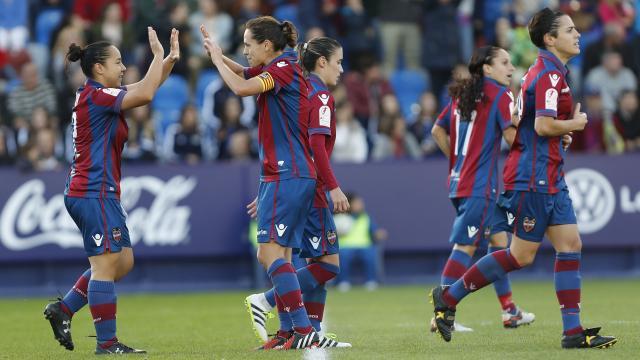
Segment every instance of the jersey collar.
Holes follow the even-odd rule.
[[[316,84],[316,86],[320,91],[324,90],[328,90],[327,86],[326,85],[320,78],[318,75],[312,72],[310,73],[309,74],[309,79],[312,83]]]
[[[282,54],[275,58],[269,63],[265,66],[263,67],[265,68],[278,61],[283,60],[287,60],[291,62],[296,62],[296,54],[294,51],[286,50]]]
[[[93,79],[89,78],[86,81],[85,86],[89,86],[97,88],[104,88],[105,86]]]
[[[541,49],[539,51],[539,57],[547,60],[554,64],[558,71],[559,70],[562,74],[565,78],[568,72],[568,69],[565,64],[564,64],[551,52],[547,50]]]

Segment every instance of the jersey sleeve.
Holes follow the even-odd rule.
[[[450,131],[451,111],[452,105],[452,101],[450,101],[447,105],[442,111],[438,117],[435,124],[443,128],[449,133]]]
[[[102,88],[96,89],[92,96],[92,100],[95,105],[101,107],[107,111],[115,113],[120,113],[121,109],[122,102],[124,97],[127,92],[126,87],[120,87],[118,88]]]
[[[334,120],[334,100],[331,94],[327,91],[321,91],[311,96],[310,101],[311,105],[310,116],[310,121],[308,135],[319,134],[331,136],[331,125]]]
[[[514,108],[515,104],[513,95],[509,89],[507,89],[503,92],[502,92],[498,100],[497,109],[496,113],[497,115],[496,119],[501,130],[503,131],[508,127],[512,126],[511,118],[511,114]]]
[[[559,94],[563,81],[562,75],[557,71],[551,71],[541,75],[536,82],[535,87],[535,116],[546,116],[556,118],[557,114]]]
[[[294,64],[284,60],[273,63],[266,68],[260,76],[264,76],[269,75],[273,81],[273,91],[277,94],[281,89],[286,87],[293,82],[294,78],[295,71]]]
[[[262,66],[257,66],[253,67],[245,67],[243,71],[245,79],[249,79],[259,75],[262,71]]]

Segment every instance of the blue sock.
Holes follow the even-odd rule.
[[[272,287],[272,288],[265,292],[264,295],[267,301],[271,307],[275,307],[276,305],[276,299],[275,288]]]
[[[281,301],[284,308],[289,315],[293,324],[293,329],[300,333],[305,334],[311,331],[312,327],[303,304],[301,290],[295,270],[292,265],[280,257],[274,261],[268,269],[268,273],[274,286],[277,297],[276,299]],[[281,322],[281,330],[287,330],[282,328]]]
[[[116,309],[117,297],[115,291],[114,283],[110,281],[106,281],[90,280],[88,287],[88,301],[93,319],[96,332],[97,341],[100,346],[105,348],[117,341],[116,334]]]
[[[505,276],[496,280],[493,284],[495,291],[501,305],[502,309],[509,312],[513,315],[518,311],[515,305],[512,300],[512,294],[510,280],[508,274],[503,275]],[[489,246],[487,254],[506,249],[503,247],[499,247]]]
[[[558,252],[556,258],[554,272],[554,280],[557,298],[560,305],[561,311],[564,335],[574,335],[583,332],[580,320],[581,282],[580,267],[581,253],[568,253]]]
[[[62,308],[71,316],[78,311],[84,306],[86,305],[88,301],[87,297],[88,285],[91,275],[91,269],[89,268],[83,273],[72,288],[68,292],[62,300],[63,305],[66,309]]]
[[[313,327],[317,332],[321,331],[321,323],[323,319],[324,307],[325,307],[327,292],[325,285],[324,284],[317,287],[309,292],[303,293],[303,299],[308,316],[311,323]]]
[[[468,254],[462,251],[453,249],[449,258],[446,263],[442,273],[441,280],[441,285],[451,285],[461,277],[465,272],[469,266],[472,259]]]

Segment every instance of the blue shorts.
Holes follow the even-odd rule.
[[[306,224],[300,248],[300,257],[307,258],[316,258],[324,255],[337,254],[339,250],[338,238],[332,212],[329,208],[322,208],[312,207],[307,218]]]
[[[576,224],[577,222],[571,199],[566,189],[555,194],[551,194],[525,191],[507,191],[502,193],[498,200],[498,209],[495,214],[494,228],[509,231],[519,238],[535,242],[541,242],[548,227],[553,225]]]
[[[131,247],[129,232],[126,223],[126,214],[121,205],[119,199],[82,198],[65,196],[64,199],[65,206],[69,214],[80,230],[83,239],[85,251],[89,257],[107,253],[116,253],[121,251],[123,247]]]
[[[464,245],[471,245],[479,247],[486,246],[491,230],[492,219],[495,209],[495,202],[492,198],[472,197],[465,197],[463,198],[452,198],[451,200],[453,205],[456,210],[457,215],[454,221],[452,231],[450,237],[449,242],[453,244]]]
[[[312,205],[316,181],[308,178],[295,178],[271,182],[261,182],[259,186],[257,208],[258,234],[257,239],[258,243],[266,243],[274,241],[284,247],[293,248],[299,248],[309,211]]]

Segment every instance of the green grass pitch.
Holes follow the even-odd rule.
[[[330,288],[325,323],[328,331],[338,333],[339,340],[352,342],[353,349],[257,352],[252,349],[259,345],[250,327],[243,301],[248,292],[236,292],[181,294],[121,294],[118,300],[118,336],[126,344],[148,350],[148,355],[132,357],[157,359],[475,359],[640,359],[640,286],[637,279],[621,281],[591,280],[583,282],[582,309],[583,326],[603,326],[603,333],[618,336],[619,342],[614,348],[603,350],[560,350],[561,320],[552,281],[542,282],[515,281],[513,292],[516,303],[537,315],[534,325],[513,330],[502,329],[499,306],[492,288],[486,288],[467,298],[459,307],[457,320],[475,329],[473,333],[455,333],[451,343],[446,343],[427,330],[432,308],[427,299],[427,288],[432,285],[388,287],[372,292],[356,289],[343,294]],[[96,340],[87,336],[95,334],[88,311],[85,307],[74,317],[72,329],[76,349],[72,352],[64,350],[53,338],[49,325],[41,315],[47,299],[25,299],[0,299],[1,324],[0,359],[77,359],[92,358]],[[271,330],[277,326],[277,318],[269,322]]]

